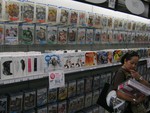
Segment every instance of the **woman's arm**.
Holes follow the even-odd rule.
[[[147,82],[149,81],[147,81],[137,72],[133,70],[130,71],[133,78],[134,78],[141,83],[147,86],[148,87],[150,87],[150,84]]]
[[[139,97],[138,98],[134,96],[130,95],[124,93],[119,90],[117,90],[116,94],[117,92],[117,97],[124,100],[132,103],[132,104],[136,104],[140,103],[145,100],[145,96],[143,95],[142,95]]]
[[[145,96],[144,95],[138,96],[138,98],[132,95],[126,94],[120,90],[118,90],[118,85],[119,85],[124,82],[125,82],[125,78],[126,80],[125,76],[126,76],[124,72],[125,71],[120,71],[118,72],[117,72],[115,77],[114,84],[114,90],[116,90],[117,96],[117,97],[122,99],[126,101],[128,101],[134,104],[136,104],[142,102],[145,98]],[[134,74],[137,78],[133,77],[136,79],[138,78],[141,76],[135,75],[135,72]],[[142,79],[141,82],[143,81]]]
[[[133,102],[134,102],[135,97],[131,95],[128,95],[119,90],[117,90],[116,93],[117,93],[117,97],[126,101]]]

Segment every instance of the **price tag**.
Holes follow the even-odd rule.
[[[0,85],[3,85],[4,83],[4,81],[2,80],[0,80]]]
[[[41,74],[41,76],[45,77],[49,75],[47,74]]]
[[[41,78],[43,78],[43,75],[38,75],[39,80]]]
[[[10,80],[6,80],[5,79],[4,84],[9,84],[10,82]]]
[[[85,70],[81,68],[81,71],[83,71]]]
[[[16,81],[13,79],[9,81],[11,82],[9,83],[14,83]]]
[[[23,80],[23,81],[27,81],[28,79],[28,77],[24,77]]]
[[[54,71],[49,73],[49,89],[51,89],[65,86],[65,82],[64,71],[62,70],[57,70],[59,71]]]
[[[15,81],[16,82],[20,82],[21,80],[16,78]]]
[[[27,79],[29,80],[33,80],[33,76],[31,76]]]
[[[40,76],[36,75],[35,74],[34,79],[38,79],[39,77]]]

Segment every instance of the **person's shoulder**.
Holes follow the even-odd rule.
[[[126,71],[124,68],[120,67],[117,71],[116,74],[119,75],[121,74],[122,76],[122,74],[125,75]]]
[[[117,72],[121,73],[119,72],[124,72],[125,71],[121,66],[117,71]]]

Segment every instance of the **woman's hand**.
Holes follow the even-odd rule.
[[[142,95],[137,98],[132,100],[135,100],[131,103],[136,105],[140,103],[141,103],[145,100],[146,96],[144,95]]]
[[[130,70],[131,76],[141,83],[145,85],[150,88],[150,86],[149,82],[142,77],[139,73],[134,70]]]
[[[134,70],[130,70],[130,72],[133,78],[135,78],[136,80],[140,80],[139,79],[141,76],[139,73]]]
[[[137,103],[140,103],[144,101],[146,97],[145,95],[141,95],[141,96],[137,98]]]

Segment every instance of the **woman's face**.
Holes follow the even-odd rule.
[[[135,70],[137,66],[139,58],[140,57],[134,56],[129,60],[126,60],[125,58],[124,66],[128,71],[133,70]]]

